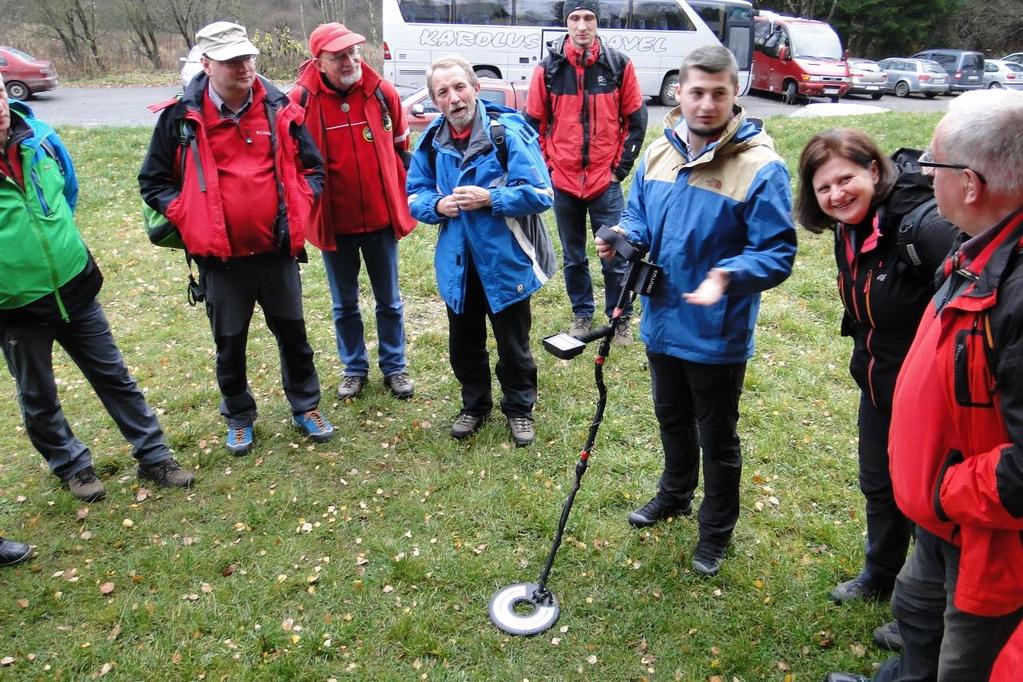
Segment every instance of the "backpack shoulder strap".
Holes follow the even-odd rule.
[[[507,172],[508,164],[508,151],[505,126],[500,121],[500,112],[487,111],[490,122],[490,127],[491,135],[499,162],[502,168]]]
[[[388,131],[392,130],[393,124],[390,108],[383,92],[380,84],[378,83],[374,91],[374,94],[380,105],[383,125],[384,130]]]

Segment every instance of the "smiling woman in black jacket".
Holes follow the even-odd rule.
[[[840,333],[853,339],[850,371],[861,391],[858,422],[859,484],[866,501],[867,536],[864,567],[858,576],[835,587],[830,594],[837,603],[864,598],[888,598],[904,559],[913,527],[895,505],[888,467],[888,434],[895,381],[926,305],[934,294],[934,275],[959,232],[937,214],[928,181],[916,168],[899,169],[868,136],[858,130],[836,129],[815,135],[805,147],[800,158],[797,216],[804,227],[815,232],[834,230],[838,290],[845,310]],[[900,225],[919,226],[899,239]]]

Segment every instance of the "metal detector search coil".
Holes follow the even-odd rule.
[[[541,633],[554,625],[560,614],[560,608],[556,597],[545,589],[542,597],[538,594],[542,588],[536,583],[516,583],[503,588],[494,595],[489,604],[489,617],[497,628],[509,634],[529,636]]]

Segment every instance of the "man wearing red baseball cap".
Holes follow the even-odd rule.
[[[406,368],[403,304],[398,286],[398,240],[410,233],[416,223],[409,213],[405,188],[409,132],[396,89],[362,61],[361,50],[365,38],[337,22],[319,25],[310,35],[309,46],[313,57],[301,66],[296,86],[288,96],[306,110],[305,122],[324,159],[325,187],[308,237],[322,252],[331,293],[338,354],[345,368],[337,396],[348,400],[358,395],[367,383],[369,362],[359,304],[360,253],[368,274],[376,301],[379,367],[386,385],[397,399],[411,398],[414,390]]]

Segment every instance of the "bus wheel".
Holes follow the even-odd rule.
[[[475,70],[475,72],[478,78],[492,78],[496,79],[500,78],[498,73],[492,69],[488,68],[480,68]]]
[[[795,105],[798,95],[798,85],[793,81],[788,81],[786,84],[783,95],[784,104]]]
[[[674,107],[678,105],[677,89],[678,85],[678,77],[677,73],[673,73],[666,76],[661,87],[659,97],[660,102],[663,106]]]

